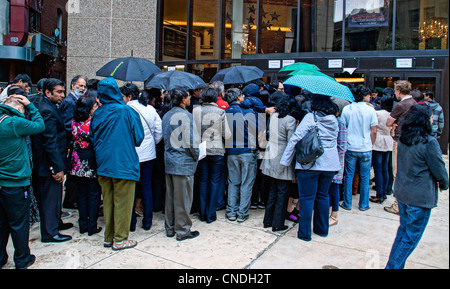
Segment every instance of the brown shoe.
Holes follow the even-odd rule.
[[[384,210],[390,213],[394,214],[399,215],[399,213],[397,201],[395,201],[392,205],[388,207],[384,207]]]

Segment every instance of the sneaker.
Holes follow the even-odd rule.
[[[236,221],[237,217],[236,219],[236,216],[230,216],[226,215],[226,218],[230,221]]]
[[[137,241],[127,240],[125,240],[121,242],[116,242],[114,241],[112,246],[112,250],[114,250],[114,251],[127,249],[135,247],[137,245]]]
[[[258,204],[257,203],[253,203],[252,205],[251,203],[250,209],[257,209],[258,208]]]
[[[107,242],[105,241],[103,245],[105,248],[111,248],[113,246],[113,242]]]
[[[387,212],[394,214],[399,215],[398,205],[397,202],[394,202],[391,206],[387,207],[384,207],[384,210]]]
[[[263,203],[259,203],[257,207],[259,209],[265,209],[265,204]]]
[[[246,216],[242,215],[238,215],[237,219],[238,220],[236,221],[241,223],[245,221],[249,218],[249,215],[244,215]]]

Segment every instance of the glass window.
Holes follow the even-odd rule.
[[[296,32],[298,12],[297,10],[298,0],[282,0],[278,1],[266,0],[262,0],[260,10],[260,18],[259,41],[260,53],[287,53],[296,52]]]
[[[396,35],[396,50],[402,50],[447,49],[448,25],[448,14],[449,4],[448,0],[397,0],[397,12]]]
[[[187,16],[188,0],[162,0],[163,8],[163,19],[161,35],[161,48],[160,59],[163,61],[175,61],[180,60],[184,61],[186,58],[187,45],[186,47],[187,33]]]
[[[362,51],[385,50],[392,50],[392,30],[393,0],[369,0],[365,1],[355,0],[345,0],[345,51]]]
[[[211,79],[215,76],[218,71],[218,65],[216,64],[194,64],[192,65],[188,65],[188,71],[199,76],[200,77],[206,82],[204,83],[209,83]]]
[[[225,19],[224,48],[224,59],[240,59],[242,54],[256,54],[256,42],[257,6],[256,1],[246,0],[230,0],[226,2],[226,10],[224,15]]]
[[[221,17],[220,0],[192,0],[192,22],[190,38],[190,47],[189,60],[203,60],[216,59],[220,58],[220,21]]]

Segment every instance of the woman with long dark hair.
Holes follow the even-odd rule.
[[[294,133],[296,126],[296,119],[290,115],[293,104],[288,96],[284,92],[278,91],[272,95],[275,100],[274,104],[277,112],[271,115],[269,125],[269,140],[261,166],[262,173],[269,178],[270,189],[268,194],[268,198],[265,210],[265,214],[263,223],[265,228],[272,227],[272,231],[278,231],[285,230],[289,227],[285,225],[285,220],[286,210],[290,194],[291,182],[296,179],[294,168],[294,164],[286,167],[281,165],[280,161],[288,142]]]
[[[449,184],[449,179],[442,156],[442,152],[436,139],[432,136],[431,111],[427,105],[416,104],[410,109],[402,123],[402,133],[399,140],[398,147],[397,172],[394,193],[398,202],[400,222],[396,238],[392,247],[386,269],[403,269],[407,259],[417,246],[424,232],[429,220],[432,208],[436,207],[438,202],[438,191],[448,190]]]
[[[71,127],[73,142],[73,151],[71,157],[71,162],[70,175],[74,176],[77,184],[78,196],[79,223],[80,233],[88,232],[89,236],[99,232],[103,229],[97,227],[97,223],[101,194],[101,189],[97,179],[97,168],[93,144],[89,136],[90,124],[92,115],[99,106],[95,97],[88,95],[84,95],[78,99]]]

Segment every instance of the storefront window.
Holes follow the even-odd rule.
[[[187,45],[186,47],[187,33],[187,21],[188,17],[187,13],[188,9],[188,0],[162,0],[163,10],[163,17],[162,24],[160,57],[161,61],[184,61],[186,58]]]
[[[257,10],[257,0],[228,0],[226,4],[224,46],[224,59],[240,59],[242,54],[256,54]]]
[[[447,49],[448,25],[448,14],[449,4],[448,0],[397,0],[397,10],[396,41],[396,50],[413,50],[436,49]]]
[[[220,20],[222,14],[220,8],[220,0],[192,0],[192,16],[189,60],[207,60],[220,58]]]
[[[346,0],[345,3],[345,51],[362,51],[385,50],[392,50],[392,30],[393,0],[369,0],[365,1],[355,0]]]
[[[259,46],[260,50],[259,53],[290,53],[296,51],[297,22],[298,12],[297,10],[298,0],[282,0],[278,1],[262,0],[260,10]]]

